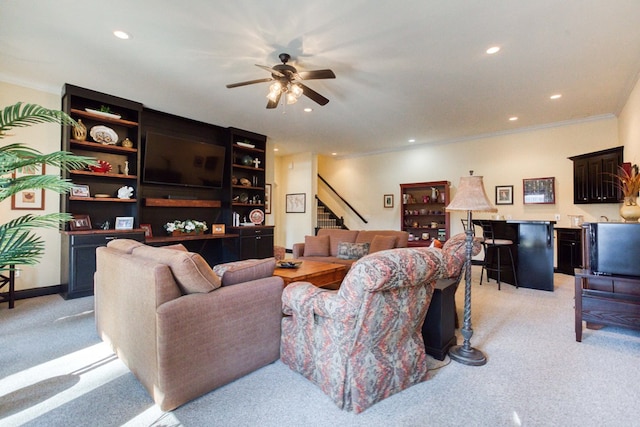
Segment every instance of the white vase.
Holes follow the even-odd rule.
[[[640,218],[640,207],[637,203],[637,197],[634,196],[624,197],[623,205],[620,208],[620,215],[624,220],[626,222],[637,222]]]

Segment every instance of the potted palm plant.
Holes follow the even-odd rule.
[[[43,165],[48,165],[65,170],[84,168],[95,163],[94,159],[76,155],[63,151],[58,151],[48,154],[44,154],[22,143],[15,143],[0,146],[0,202],[23,190],[36,189],[51,190],[61,194],[68,192],[72,184],[58,175],[25,175],[16,178],[14,172],[22,170],[32,170]],[[26,214],[0,225],[0,271],[10,270],[12,265],[32,265],[38,263],[44,252],[44,240],[33,231],[41,227],[58,228],[61,223],[70,220],[71,216],[65,213],[51,213],[42,215]],[[7,131],[13,128],[25,127],[40,123],[56,123],[75,126],[76,122],[62,111],[48,109],[36,104],[17,103],[3,108],[0,117],[0,140],[8,137]]]

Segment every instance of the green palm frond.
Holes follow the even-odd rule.
[[[7,145],[0,147],[0,175],[25,168],[35,167],[44,164],[65,170],[82,169],[88,166],[97,164],[96,160],[92,157],[78,156],[70,152],[62,151],[58,151],[47,154],[43,154],[38,151],[23,144],[16,143]]]
[[[76,121],[62,111],[49,109],[36,104],[26,104],[19,102],[13,105],[5,107],[0,117],[0,138],[2,138],[6,131],[15,127],[25,127],[40,123],[55,123],[73,125],[77,125]]]
[[[28,214],[20,217],[0,225],[0,266],[5,266],[14,264],[23,265],[32,265],[38,263],[44,252],[44,240],[39,236],[33,233],[33,229],[44,228],[56,228],[60,225],[61,221],[69,221],[70,215],[62,213],[53,213],[39,216]]]

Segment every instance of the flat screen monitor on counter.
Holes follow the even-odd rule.
[[[585,223],[587,246],[586,250],[589,262],[588,269],[594,274],[631,276],[640,277],[640,223],[611,223],[601,222],[599,223]]]
[[[225,158],[225,147],[182,137],[178,137],[152,132],[147,132],[144,146],[143,165],[143,183],[149,183],[187,187],[218,188],[222,187]]]

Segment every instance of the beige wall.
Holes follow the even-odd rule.
[[[35,231],[45,239],[45,255],[37,266],[21,266],[20,276],[16,280],[16,290],[26,289],[56,285],[60,284],[60,235],[57,230],[48,229]],[[1,145],[12,143],[24,143],[45,153],[60,150],[60,126],[53,124],[39,124],[28,128],[16,128],[8,133],[15,135],[1,139]],[[35,103],[51,109],[61,109],[60,95],[48,93],[6,83],[0,82],[0,109],[21,101],[27,103]],[[37,211],[11,210],[11,200],[7,199],[0,203],[0,221],[4,223],[27,213],[36,214],[58,212],[60,201],[59,194],[49,191],[45,191],[45,211]],[[45,173],[52,174],[59,174],[58,169],[48,168]]]
[[[617,119],[612,118],[449,144],[420,146],[414,149],[362,157],[343,159],[322,158],[319,162],[319,173],[370,222],[365,224],[338,203],[332,206],[336,212],[344,213],[349,229],[398,229],[400,225],[400,183],[447,180],[452,184],[452,196],[460,178],[473,170],[475,175],[482,175],[487,193],[491,201],[495,200],[495,185],[514,185],[514,204],[498,206],[500,214],[507,218],[533,220],[554,220],[556,214],[560,215],[559,225],[569,225],[568,214],[583,214],[586,220],[597,220],[601,214],[615,220],[618,216],[618,205],[573,205],[572,163],[567,157],[618,146]],[[522,178],[535,178],[556,177],[556,205],[523,205]],[[461,231],[460,213],[451,213],[452,234]],[[383,209],[383,194],[394,194],[394,209]],[[322,187],[319,193],[321,200],[331,200],[329,194]]]
[[[636,164],[640,164],[640,82],[637,82],[634,89],[629,97],[625,106],[619,118],[619,135],[620,141],[625,145],[625,161]]]

